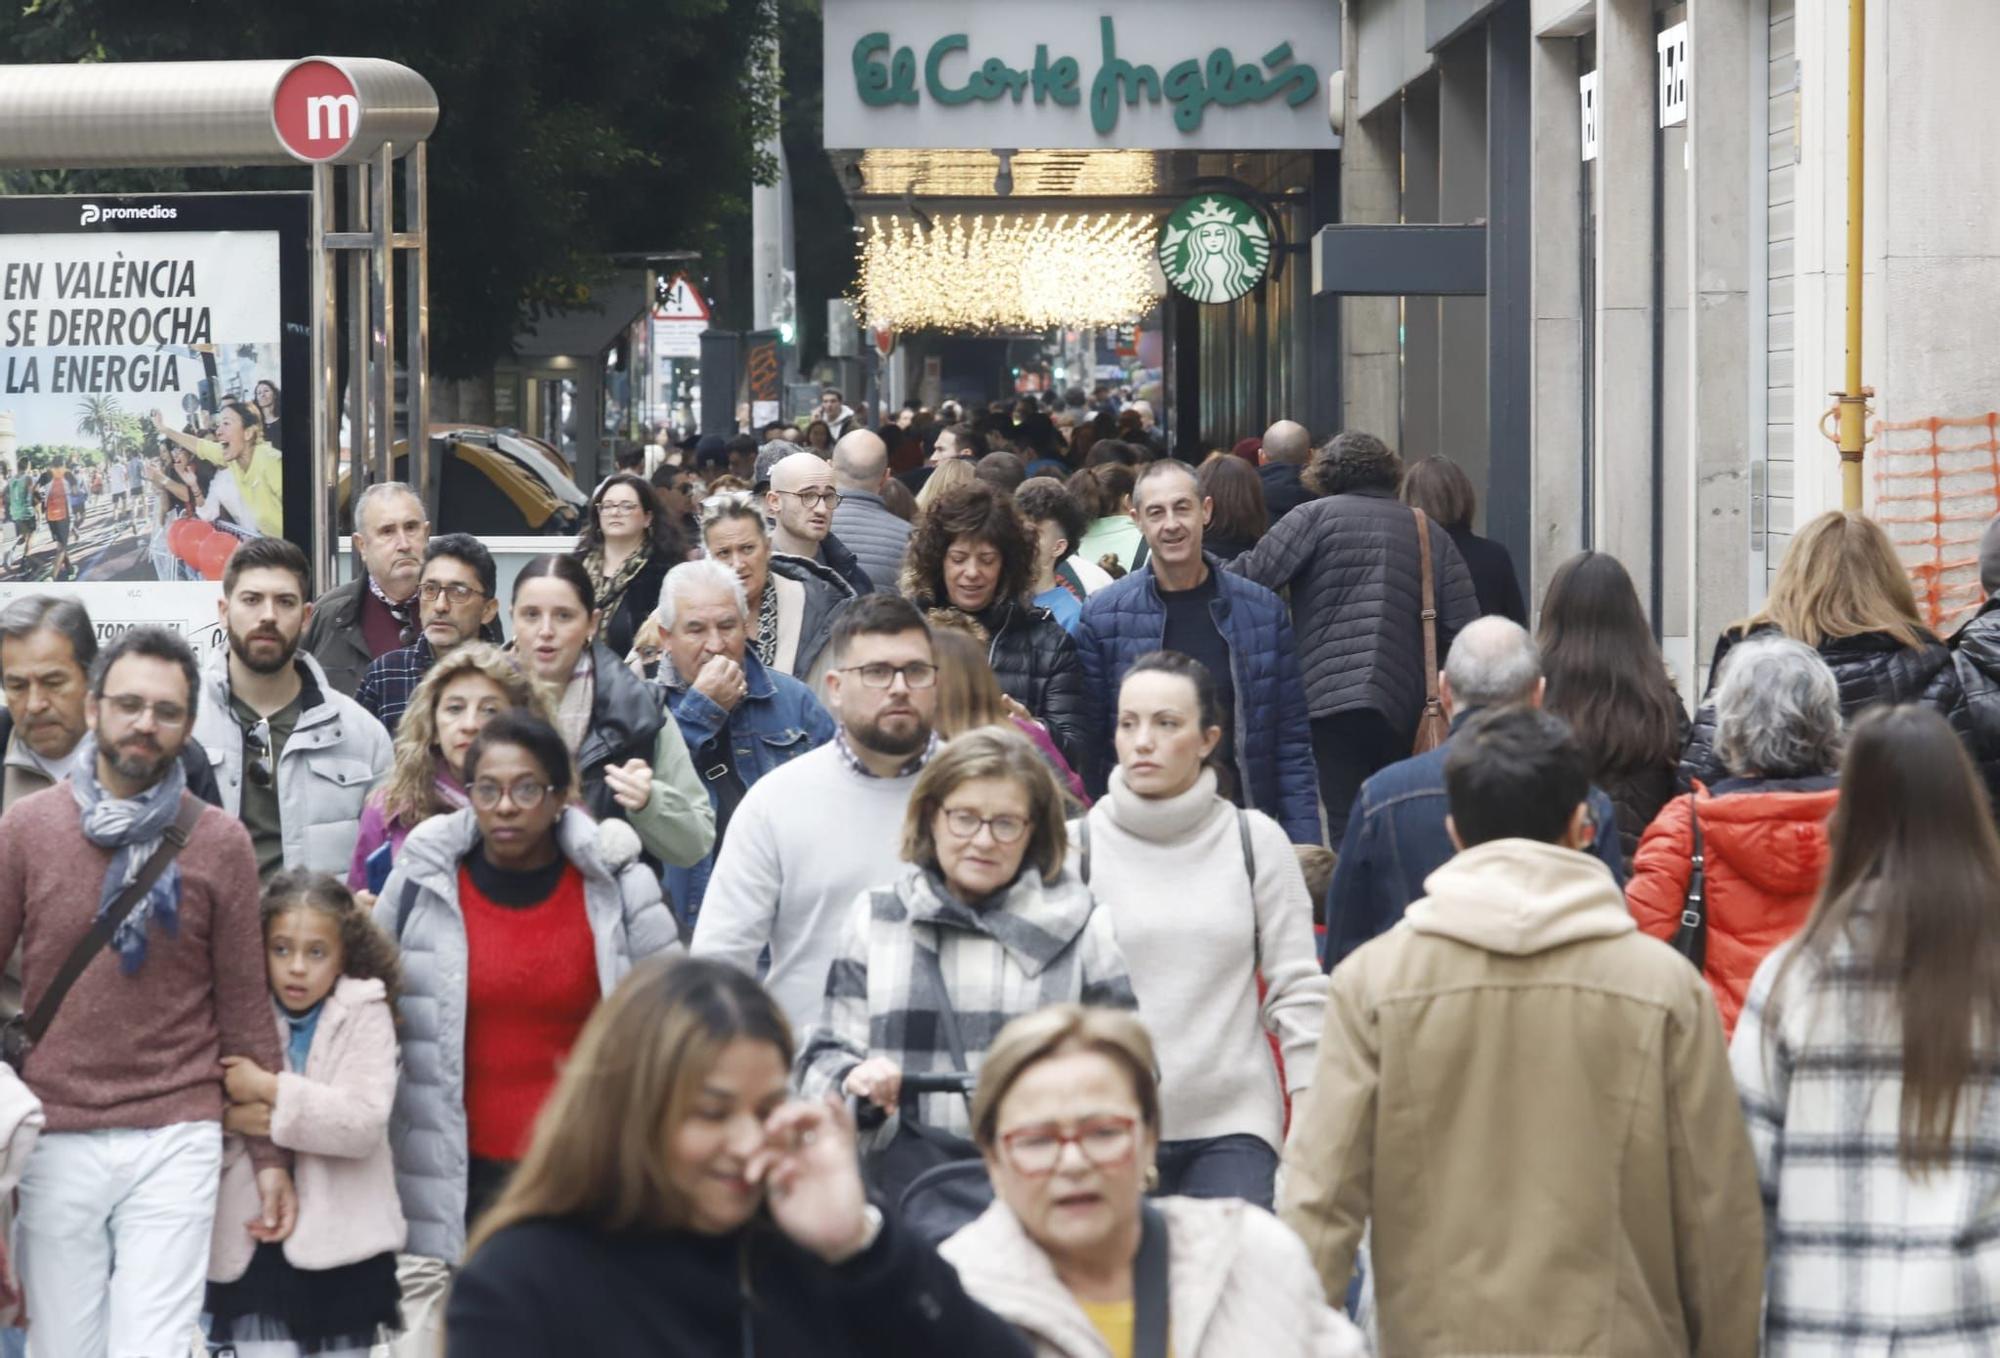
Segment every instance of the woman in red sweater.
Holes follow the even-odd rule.
[[[1839,799],[1835,771],[1840,757],[1842,721],[1837,682],[1822,658],[1800,642],[1770,636],[1740,643],[1728,656],[1716,695],[1717,747],[1730,776],[1667,802],[1640,842],[1627,892],[1628,906],[1642,931],[1670,941],[1679,931],[1692,872],[1693,818],[1698,817],[1705,863],[1706,977],[1715,993],[1726,1033],[1732,1031],[1753,975],[1765,955],[1802,928],[1818,893],[1829,858],[1827,819]]]
[[[471,806],[421,823],[407,839],[375,907],[375,920],[399,940],[405,963],[404,1062],[391,1129],[399,1191],[410,1226],[409,1253],[448,1264],[462,1256],[468,1223],[495,1199],[527,1146],[532,1126],[586,1020],[637,959],[676,947],[676,926],[661,900],[657,876],[640,862],[637,835],[621,821],[599,825],[573,804],[576,780],[566,743],[548,722],[517,708],[491,717],[463,757],[463,777]],[[406,1279],[406,1323],[420,1333],[427,1318],[412,1315]]]

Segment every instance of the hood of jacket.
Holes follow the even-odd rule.
[[[834,591],[842,599],[854,597],[855,590],[839,572],[822,562],[773,550],[769,558],[768,571],[806,585],[809,593],[817,586]]]
[[[1516,838],[1491,841],[1462,851],[1425,879],[1426,896],[1409,906],[1404,919],[1419,932],[1450,938],[1492,952],[1516,956],[1533,955],[1588,939],[1607,938],[1636,930],[1618,885],[1605,863],[1594,855],[1536,841]]]
[[[907,920],[986,935],[1001,945],[1029,977],[1038,976],[1081,935],[1096,904],[1089,890],[1073,872],[1067,870],[1047,884],[1034,866],[1025,864],[1014,883],[977,908],[965,905],[949,892],[935,870],[913,865],[907,867],[894,886],[894,897]]]
[[[2000,683],[2000,596],[1987,601],[1977,613],[1952,637],[1951,647],[1961,659],[1974,665],[1993,682]]]
[[[480,839],[475,812],[470,807],[428,819],[410,833],[397,857],[395,866],[423,889],[450,900],[456,900],[458,866]],[[617,890],[619,873],[639,857],[640,848],[636,833],[625,821],[596,821],[572,803],[557,822],[554,830],[562,855],[589,881]]]
[[[1734,873],[1769,896],[1808,897],[1816,894],[1830,856],[1826,824],[1840,797],[1835,777],[1789,780],[1725,780],[1696,802],[1706,856],[1726,863]]]

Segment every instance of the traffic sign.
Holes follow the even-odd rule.
[[[273,125],[283,148],[301,160],[317,163],[334,160],[349,148],[361,126],[362,105],[354,83],[344,71],[330,62],[315,59],[301,62],[284,75],[274,92],[272,102]]]
[[[700,354],[700,336],[710,326],[711,312],[700,292],[683,275],[675,277],[652,312],[652,347],[655,360],[663,358],[698,358]]]

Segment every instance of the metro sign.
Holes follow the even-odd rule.
[[[321,163],[333,160],[348,150],[359,132],[363,110],[357,90],[349,76],[331,62],[307,59],[286,72],[273,95],[272,120],[279,141],[290,154],[305,162]]]

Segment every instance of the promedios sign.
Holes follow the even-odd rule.
[[[1339,6],[1324,0],[1282,0],[1229,7],[1206,0],[1137,0],[1083,7],[1065,0],[1018,0],[996,5],[944,6],[929,0],[825,0],[826,140],[829,147],[1296,150],[1337,148],[1326,111],[1325,80],[1339,65]]]

